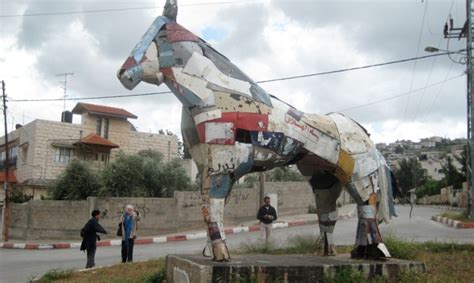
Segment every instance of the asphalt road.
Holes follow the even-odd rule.
[[[77,249],[51,250],[20,250],[0,249],[0,282],[26,282],[30,279],[39,276],[52,269],[82,269],[85,264],[85,255]],[[474,243],[474,229],[456,229],[450,228],[443,224],[437,223],[431,220],[431,216],[439,214],[441,210],[427,207],[415,207],[413,218],[408,217],[409,207],[398,205],[397,210],[399,217],[394,219],[390,224],[384,224],[380,226],[383,235],[390,233],[403,239],[423,242],[431,240],[464,243]],[[134,253],[134,261],[140,261],[162,257],[168,254],[179,254],[200,253],[205,243],[205,238],[196,240],[147,245],[136,245]],[[289,239],[297,235],[315,235],[319,234],[317,225],[305,225],[273,230],[273,236],[276,243],[283,245],[287,244]],[[338,221],[334,235],[336,244],[353,244],[354,240],[357,221],[357,216],[352,219]],[[103,247],[98,249],[96,257],[96,264],[100,266],[120,263],[120,247]],[[244,243],[255,242],[259,240],[259,232],[246,232],[227,236],[230,250],[240,247]]]

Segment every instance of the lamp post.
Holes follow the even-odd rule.
[[[470,219],[474,220],[474,175],[472,171],[474,167],[474,136],[473,132],[474,118],[474,105],[473,101],[474,97],[472,69],[472,65],[471,61],[472,55],[471,44],[471,40],[467,40],[467,48],[459,50],[454,52],[433,47],[429,46],[425,48],[425,52],[437,52],[442,51],[447,52],[448,56],[453,62],[466,65],[467,83],[467,129],[468,147],[468,151],[470,154],[470,158],[467,158],[467,180],[469,192],[469,196],[468,211]],[[464,55],[464,61],[457,61],[451,58],[450,54],[459,54]],[[471,34],[470,29],[467,29],[467,38],[470,38]]]

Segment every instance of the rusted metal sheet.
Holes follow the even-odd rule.
[[[180,25],[176,23],[170,23],[166,25],[166,34],[168,42],[172,43],[184,41],[188,41],[197,42],[199,38],[195,35]]]

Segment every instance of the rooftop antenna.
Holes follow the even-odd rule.
[[[64,81],[60,81],[58,82],[63,84],[63,87],[61,87],[64,91],[63,101],[64,103],[63,107],[63,111],[66,111],[66,106],[67,88],[67,77],[70,76],[74,75],[74,73],[60,73],[62,74],[57,74],[56,77],[63,76],[64,76]]]

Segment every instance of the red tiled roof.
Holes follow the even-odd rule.
[[[78,103],[74,108],[71,113],[77,114],[81,114],[85,112],[93,114],[103,115],[117,117],[122,117],[135,119],[138,117],[137,116],[121,108],[110,107],[108,106],[98,105],[86,103]]]
[[[97,135],[97,134],[92,133],[81,139],[78,143],[86,144],[91,145],[96,145],[113,148],[117,148],[120,146],[102,137]]]
[[[11,183],[15,183],[17,182],[16,175],[16,170],[9,170],[8,173],[8,182]],[[5,180],[5,171],[0,171],[0,182],[4,182]]]

